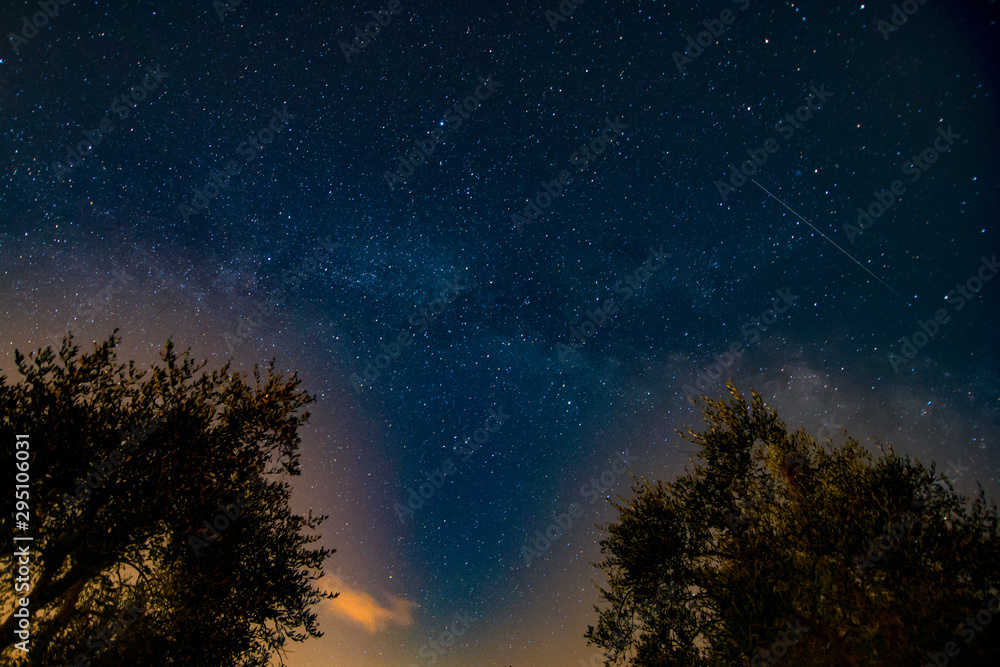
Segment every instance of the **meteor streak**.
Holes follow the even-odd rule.
[[[895,295],[900,297],[899,293],[894,290],[877,276],[865,267],[849,253],[833,241],[821,231],[805,219],[761,185],[755,179],[750,179],[752,182],[777,201],[794,215],[809,226],[835,247],[850,258],[856,264]]]

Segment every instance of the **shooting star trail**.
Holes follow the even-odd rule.
[[[865,267],[849,253],[833,241],[821,231],[805,219],[761,185],[755,179],[750,179],[752,182],[777,201],[794,215],[808,225],[836,248],[846,255],[856,264],[895,295],[900,297],[902,296],[876,275]]]

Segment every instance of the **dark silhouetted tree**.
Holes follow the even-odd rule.
[[[8,458],[2,467],[5,493],[13,491],[15,434],[29,434],[29,504],[33,515],[26,531],[15,525],[13,511],[0,514],[2,534],[30,535],[30,639],[27,654],[18,648],[11,585],[3,585],[2,657],[31,665],[247,665],[284,664],[286,642],[321,636],[309,606],[336,596],[312,586],[333,550],[307,547],[320,537],[311,533],[326,517],[293,515],[289,509],[290,485],[283,478],[299,474],[298,429],[310,415],[298,411],[315,399],[298,390],[299,378],[275,376],[273,359],[264,378],[256,367],[252,384],[225,367],[194,377],[205,366],[193,364],[187,351],[179,359],[170,340],[161,353],[162,362],[146,372],[116,362],[117,333],[82,357],[67,335],[57,357],[50,347],[27,358],[14,351],[22,380],[12,386],[0,375],[0,432]],[[9,539],[0,559],[5,574],[14,570]]]
[[[701,448],[690,470],[672,482],[635,481],[631,497],[614,504],[621,516],[605,528],[609,536],[601,542],[603,562],[596,564],[604,573],[598,622],[584,636],[605,651],[606,664],[638,667],[764,665],[975,665],[1000,664],[1000,548],[996,503],[987,506],[981,486],[974,502],[956,493],[950,481],[936,478],[934,469],[879,445],[877,458],[849,437],[844,445],[821,444],[801,430],[793,434],[755,392],[750,407],[731,384],[733,399],[728,403],[702,398],[708,429],[681,435]]]

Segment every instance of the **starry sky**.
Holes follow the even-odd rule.
[[[230,356],[244,373],[275,356],[282,372],[297,371],[317,401],[303,435],[302,477],[295,479],[294,510],[329,514],[320,544],[335,549],[323,585],[342,594],[318,610],[324,637],[293,649],[292,667],[540,666],[599,664],[582,635],[595,620],[599,525],[615,518],[605,499],[629,492],[629,473],[665,481],[683,472],[691,448],[674,430],[703,423],[688,394],[723,396],[730,377],[744,393],[755,387],[792,427],[841,442],[843,429],[870,445],[874,436],[953,475],[965,493],[979,480],[993,498],[1000,497],[1000,304],[998,209],[997,2],[911,2],[897,15],[892,2],[632,1],[462,2],[101,2],[74,0],[40,17],[38,2],[7,2],[0,11],[0,340],[0,371],[12,375],[14,349],[36,350],[70,330],[86,348],[121,327],[120,358],[152,363],[167,337],[216,368]]]

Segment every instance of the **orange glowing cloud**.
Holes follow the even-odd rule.
[[[327,609],[336,617],[362,627],[372,634],[385,629],[392,624],[406,627],[413,624],[411,610],[417,605],[404,599],[387,594],[385,598],[388,605],[381,604],[371,595],[363,591],[352,589],[342,581],[333,579],[331,583],[333,591],[339,592],[339,597],[326,601]]]

